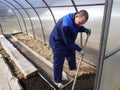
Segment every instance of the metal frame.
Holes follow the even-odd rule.
[[[93,4],[89,4],[77,5],[75,3],[74,0],[71,0],[72,4],[72,5],[67,5],[63,6],[57,5],[59,6],[51,6],[47,5],[51,8],[55,8],[62,7],[73,7],[73,3],[75,4],[75,8],[76,7],[83,6],[96,6],[101,5],[105,5],[105,3],[99,3]],[[46,8],[44,7],[35,7],[38,8]]]
[[[0,22],[0,27],[2,34],[4,34],[1,23]]]
[[[47,3],[46,4],[45,0],[42,0],[49,10],[52,16],[55,23],[56,25],[56,21],[53,13],[51,9]]]
[[[97,3],[99,4],[95,3],[97,4],[88,4],[80,5],[76,5],[77,7],[80,6],[96,6],[101,5],[105,5],[105,3]]]
[[[10,2],[6,0],[3,0],[15,8],[15,10],[17,10],[21,17],[23,21],[25,28],[27,35],[28,33],[26,25],[24,18],[19,10]],[[14,11],[14,10],[13,9],[13,11]]]
[[[106,59],[120,51],[120,48],[118,48],[116,49],[105,54],[104,60],[105,59]]]
[[[31,3],[27,0],[25,0],[31,7],[34,11],[38,17],[42,30],[43,38],[43,42],[45,43],[46,42],[45,35],[43,28],[42,20],[41,19],[38,13]]]
[[[74,7],[76,12],[78,12],[78,10],[76,6],[74,1],[72,0],[71,1]]]
[[[78,12],[78,11],[77,7],[80,6],[90,6],[105,5],[104,14],[104,16],[102,24],[102,30],[100,43],[100,47],[99,62],[96,74],[95,81],[94,90],[98,90],[100,89],[100,85],[101,81],[102,73],[103,68],[104,60],[109,57],[120,51],[120,48],[118,48],[113,51],[106,53],[105,54],[106,48],[106,47],[108,36],[109,27],[111,14],[112,8],[113,0],[106,0],[106,2],[104,3],[89,4],[79,5],[75,5],[75,4],[74,0],[71,0],[71,1],[73,5],[59,6],[49,6],[45,0],[42,0],[43,2],[47,7],[37,7],[40,8],[48,8],[48,9],[50,12],[52,16],[55,23],[56,25],[56,20],[52,11],[51,8],[62,7],[74,7],[76,12]],[[25,8],[16,0],[12,0],[16,3],[23,9],[27,15],[30,21],[34,37],[35,39],[35,34],[32,20],[31,19],[29,14],[26,9],[33,9],[37,15],[39,19],[42,30],[43,37],[44,43],[45,41],[45,37],[44,30],[43,26],[42,21],[37,11],[36,10],[37,6],[35,9],[33,6],[28,0],[25,0],[25,2],[29,4],[31,7],[32,8]],[[16,8],[10,1],[4,0],[6,3],[10,4],[8,5],[1,1],[0,2],[3,3],[7,6],[13,11],[16,16],[21,30],[22,30],[22,29],[19,18],[14,10],[9,6],[10,5],[13,6],[17,11],[20,15],[22,17],[23,21],[26,31],[27,35],[28,33],[26,25],[25,20],[22,14],[19,10],[19,8]],[[81,34],[81,39],[80,37],[81,46],[82,48],[82,32]],[[1,24],[0,23],[0,27],[1,29],[3,34],[5,33],[3,32]]]
[[[35,34],[33,26],[33,23],[28,12],[26,10],[18,1],[14,0],[13,1],[15,2],[24,10],[28,17],[30,21],[32,29],[33,35],[34,39],[35,38]]]
[[[105,55],[106,47],[108,35],[109,27],[110,20],[112,7],[113,1],[114,0],[106,0],[105,6],[104,15],[102,26],[101,40],[100,43],[100,49],[99,62],[96,75],[95,80],[94,90],[99,90],[100,88],[100,86],[102,74],[103,67]]]
[[[12,8],[5,3],[1,1],[0,2],[2,3],[11,9],[15,15],[18,21],[19,26],[22,32],[22,28],[20,22],[20,21],[17,15]],[[2,27],[1,23],[0,25],[2,32],[3,35],[4,33],[4,32],[2,28]]]

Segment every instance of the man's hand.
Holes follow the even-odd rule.
[[[86,54],[84,52],[82,49],[80,52],[79,50],[79,53],[81,56]]]
[[[91,29],[86,29],[86,33],[87,35],[91,35]]]

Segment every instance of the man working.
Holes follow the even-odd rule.
[[[71,13],[66,15],[59,20],[55,26],[52,32],[51,33],[49,40],[49,43],[52,49],[53,53],[53,57],[54,61],[53,62],[53,66],[54,80],[56,84],[59,88],[63,87],[62,82],[62,76],[63,66],[65,58],[67,59],[70,71],[71,70],[76,70],[76,63],[75,50],[77,50],[80,54],[84,54],[83,50],[76,44],[75,43],[75,42],[78,32],[86,32],[89,36],[91,33],[90,29],[88,29],[83,26],[82,25],[86,23],[88,19],[89,16],[87,11],[86,10],[82,10],[77,13]]]

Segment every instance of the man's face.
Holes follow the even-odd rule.
[[[75,23],[77,26],[81,26],[86,23],[86,20],[85,16],[81,16],[78,14],[76,15],[75,16]]]

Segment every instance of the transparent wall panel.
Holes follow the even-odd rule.
[[[26,32],[25,26],[23,20],[21,16],[18,12],[17,10],[14,10],[18,17],[21,27],[22,31],[21,29],[22,32]]]
[[[20,5],[22,9],[25,9],[24,11],[25,11],[26,14],[28,16],[28,18],[25,18],[25,20],[28,23],[28,21],[29,21],[30,24],[30,26],[27,26],[28,29],[28,33],[29,35],[34,37],[34,28],[32,27],[32,21],[30,20],[31,17],[29,17],[31,15],[27,11],[26,9],[31,9],[31,6],[25,0],[16,0],[16,3],[20,4]],[[30,27],[31,26],[31,28]],[[28,20],[29,19],[29,20]]]
[[[61,7],[57,8],[51,8],[52,11],[56,20],[57,21],[65,15],[69,13],[75,13],[75,11],[74,7]]]
[[[8,0],[4,1],[1,1],[5,3],[5,5],[9,7],[13,10],[14,10],[14,11],[18,18],[23,32],[24,30],[25,32],[25,27],[24,26],[22,17],[18,11],[18,10],[15,9],[18,8],[20,9],[19,5],[17,4],[12,0],[6,1]]]
[[[1,11],[6,11],[6,7],[10,8],[8,7],[9,6],[10,6],[8,3],[2,0],[0,0],[0,16],[2,13]],[[14,8],[12,7],[11,7],[12,10]],[[4,10],[2,10],[2,9],[3,9]]]
[[[17,14],[23,32],[25,32],[26,31],[25,26],[23,22],[22,16],[20,14],[18,10],[16,10],[16,7],[17,9],[19,8],[19,9],[21,9],[18,4],[13,1],[13,0],[10,0],[9,2],[4,1],[5,4],[8,5],[9,7],[12,8],[12,10],[14,10],[15,13]],[[11,2],[10,2],[11,1]],[[10,2],[10,3],[9,2]]]
[[[35,8],[38,7],[36,8],[41,7],[46,7],[46,6],[43,2],[42,0],[27,0],[30,4],[33,4],[31,5]]]
[[[114,0],[113,5],[112,11],[110,24],[109,29],[108,39],[107,43],[107,47],[106,52],[112,51],[113,50],[117,48],[120,48],[120,23],[119,25],[120,21],[120,12],[117,10],[120,10],[120,0]]]
[[[59,6],[72,5],[72,4],[71,0],[45,0],[46,3],[50,6]]]
[[[40,17],[42,21],[44,31],[46,40],[46,43],[48,43],[49,36],[51,32],[51,31],[53,28],[53,27],[55,24],[52,16],[48,9],[49,8],[39,8],[41,9],[36,9],[39,14]]]
[[[42,37],[42,31],[40,22],[36,13],[34,13],[36,12],[32,10],[34,9],[26,9],[30,16],[32,21],[35,35],[35,37],[41,39]]]
[[[1,0],[1,1],[9,4],[10,6],[12,4],[13,5],[17,8],[21,8],[17,3],[12,0],[8,0],[4,1],[6,0]],[[14,8],[14,7],[13,6],[13,8]]]
[[[105,3],[105,0],[74,0],[75,4],[78,5],[91,4],[98,4]]]
[[[104,63],[103,68],[101,81],[100,86],[100,90],[120,90],[120,69],[119,71],[120,67],[120,50],[119,52],[108,58],[104,60]]]
[[[21,9],[19,10],[24,18],[27,30],[27,33],[32,36],[33,34],[31,25],[30,20],[30,19],[26,13],[23,9]],[[25,33],[26,33],[26,32],[25,31]]]
[[[1,2],[1,4],[0,8],[1,6],[0,11],[0,21],[4,34],[8,34],[15,33],[21,31],[19,26],[17,18],[12,10],[3,4]],[[1,31],[0,30],[0,32],[1,32]]]
[[[78,7],[77,6],[78,10],[83,10],[81,9],[87,10],[89,14],[89,18],[85,25],[83,25],[87,28],[90,28],[92,33],[91,34],[88,40],[87,45],[85,49],[86,55],[86,60],[90,62],[90,63],[96,65],[96,67],[98,63],[99,51],[100,38],[101,34],[102,24],[104,9],[104,5],[100,5],[102,6],[90,6]],[[83,45],[85,41],[87,36],[85,35],[87,34],[83,33]],[[78,37],[77,42],[80,46],[80,37]]]
[[[20,4],[25,8],[31,8],[31,6],[24,0],[14,0],[16,1]]]
[[[0,2],[0,23],[4,22],[1,20],[5,18],[3,17],[6,17],[8,13],[9,8],[6,6],[4,6],[6,5]]]
[[[1,23],[3,31],[4,31],[4,34],[9,34],[16,33],[21,31],[19,26],[18,21],[16,17],[17,16],[11,15],[13,16],[8,16],[5,18],[3,19],[5,19],[4,22],[5,23]]]

